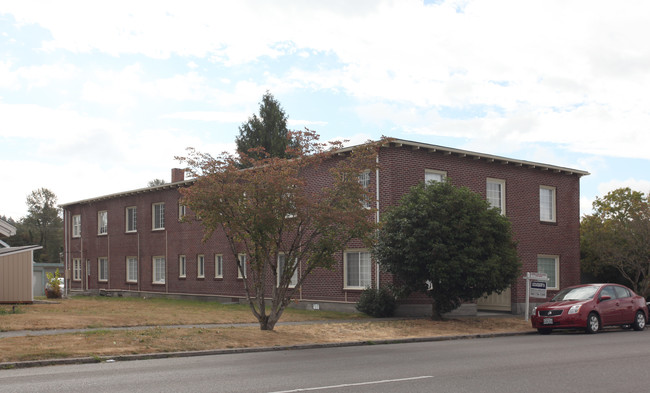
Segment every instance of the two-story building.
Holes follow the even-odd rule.
[[[207,242],[202,242],[203,230],[198,222],[180,222],[186,211],[180,200],[179,188],[192,186],[194,180],[185,180],[183,170],[172,169],[172,183],[154,187],[127,191],[64,204],[65,238],[65,263],[70,272],[70,291],[116,291],[121,293],[178,296],[203,296],[229,302],[245,299],[243,280],[224,237],[217,233]],[[379,169],[364,175],[363,181],[375,190],[378,221],[385,209],[398,203],[400,197],[418,182],[440,180],[448,176],[457,186],[466,186],[484,197],[510,219],[524,271],[548,273],[549,296],[562,287],[579,283],[579,201],[581,176],[588,175],[585,171],[402,140],[393,140],[381,148],[378,155]],[[335,270],[316,269],[296,292],[296,299],[306,307],[353,309],[362,289],[392,280],[390,275],[381,272],[371,258],[369,251],[352,242],[342,247]],[[509,290],[464,306],[464,312],[472,312],[479,308],[523,313],[525,301],[525,283],[524,279],[516,281]],[[399,307],[402,314],[427,313],[430,309],[427,298],[414,296]],[[337,159],[350,152],[350,147],[337,152]]]

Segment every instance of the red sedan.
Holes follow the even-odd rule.
[[[534,309],[531,318],[532,326],[537,329],[540,334],[549,334],[554,329],[583,329],[588,333],[594,333],[606,326],[630,326],[635,330],[639,331],[644,329],[647,321],[647,309],[645,299],[624,286],[616,284],[586,284],[566,288],[562,290],[549,302],[540,305]]]

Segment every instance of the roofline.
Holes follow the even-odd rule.
[[[482,153],[436,145],[392,138],[388,138],[388,141],[382,146],[407,146],[416,150],[421,149],[425,149],[432,153],[437,152],[449,155],[453,154],[462,158],[465,157],[477,160],[484,160],[488,162],[494,162],[502,164],[507,164],[534,169],[538,169],[544,171],[549,170],[558,173],[564,173],[570,175],[586,176],[591,174],[589,172],[581,170],[529,161],[510,158]],[[342,154],[351,151],[359,145],[355,145],[338,150],[337,153]]]
[[[44,248],[41,246],[18,246],[16,247],[10,247],[9,249],[10,251],[4,253],[0,253],[0,256],[4,256],[11,255],[27,251],[33,251]],[[1,250],[6,250],[4,251],[8,250],[6,248],[4,249],[0,249]],[[11,249],[15,249],[16,250],[11,250]]]
[[[507,165],[511,165],[533,169],[538,169],[544,171],[551,171],[557,173],[564,173],[568,175],[586,176],[590,174],[589,172],[570,168],[523,160],[514,159],[505,157],[452,148],[436,145],[392,138],[388,138],[388,141],[382,146],[408,146],[415,150],[424,149],[432,153],[436,152],[448,155],[455,155],[462,158],[465,157],[476,160],[482,160]],[[191,179],[178,182],[165,184],[153,187],[147,187],[129,191],[120,192],[58,205],[62,208],[79,204],[87,204],[119,197],[134,195],[161,190],[174,188],[187,187],[194,183],[197,179]],[[356,145],[343,148],[334,151],[332,155],[340,155],[351,152],[355,148],[362,145]]]
[[[12,225],[6,221],[0,219],[0,234],[4,236],[5,235],[8,237],[14,236],[16,233],[16,227]]]

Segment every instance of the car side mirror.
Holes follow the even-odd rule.
[[[600,298],[601,303],[603,301],[610,300],[611,298],[611,296],[607,295],[602,295]]]

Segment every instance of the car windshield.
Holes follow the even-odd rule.
[[[559,292],[559,293],[551,300],[555,302],[560,301],[583,300],[587,300],[593,298],[599,287],[593,286],[582,286],[584,287],[567,288]]]

